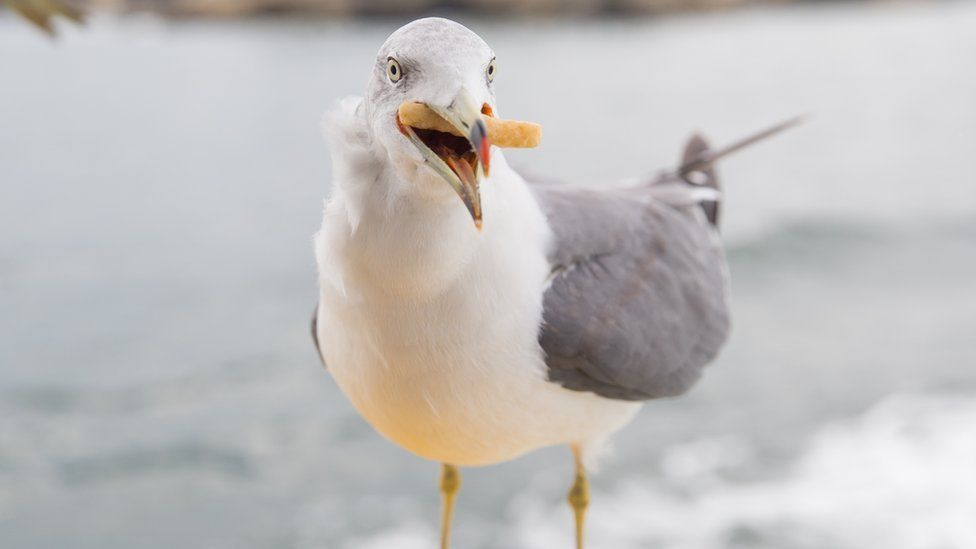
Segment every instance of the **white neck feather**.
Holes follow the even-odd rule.
[[[357,100],[348,98],[327,115],[326,124],[333,161],[333,192],[327,204],[321,234],[322,240],[327,240],[333,256],[341,254],[342,261],[330,266],[324,278],[345,294],[353,290],[362,296],[378,291],[402,298],[426,299],[443,291],[457,278],[492,234],[491,217],[486,215],[485,229],[479,232],[460,200],[448,184],[423,165],[412,167],[408,160],[392,158],[371,140]],[[511,172],[499,151],[493,155],[493,179]],[[489,179],[482,187],[482,202],[487,210],[495,201],[495,188]],[[407,178],[401,176],[405,172],[415,176]],[[401,162],[399,170],[395,169],[394,162]]]

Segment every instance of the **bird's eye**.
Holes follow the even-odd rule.
[[[387,73],[390,80],[395,83],[399,81],[402,77],[402,70],[397,60],[390,56],[387,61]]]
[[[493,82],[494,76],[497,71],[496,66],[496,61],[493,57],[486,69],[486,78],[489,83]]]

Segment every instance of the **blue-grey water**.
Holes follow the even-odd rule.
[[[145,16],[97,18],[51,42],[8,14],[0,14],[0,548],[433,548],[438,504],[434,466],[381,440],[356,414],[319,365],[306,331],[317,288],[310,244],[329,188],[329,160],[318,129],[322,110],[335,99],[362,90],[374,51],[400,21],[168,21]],[[615,440],[615,451],[594,479],[591,548],[964,549],[976,545],[976,148],[976,3],[961,2],[832,4],[628,20],[464,20],[495,47],[500,64],[496,84],[502,114],[544,124],[544,146],[508,155],[512,163],[536,174],[592,184],[672,166],[688,132],[699,128],[720,144],[799,112],[813,114],[807,126],[733,157],[721,166],[727,192],[724,235],[732,264],[735,329],[725,352],[688,397],[651,403]],[[456,524],[457,548],[569,548],[572,521],[563,499],[572,472],[568,451],[555,447],[500,466],[466,471]]]

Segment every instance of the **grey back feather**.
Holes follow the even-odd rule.
[[[657,198],[655,188],[673,188],[661,196],[671,195],[676,183],[694,188],[675,176],[666,176],[653,183],[631,188],[594,189],[547,184],[531,185],[553,231],[554,241],[549,257],[553,270],[551,284],[545,293],[540,342],[546,354],[549,379],[569,389],[592,392],[605,397],[626,400],[640,400],[678,395],[688,390],[699,377],[703,367],[714,359],[730,331],[727,301],[727,269],[722,248],[706,215],[714,220],[716,211],[708,207],[703,213],[700,201],[674,201]]]

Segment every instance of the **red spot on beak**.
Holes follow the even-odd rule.
[[[490,140],[487,135],[482,140],[480,144],[480,149],[478,152],[479,157],[483,165],[485,176],[488,176],[490,172],[490,147],[491,145]]]

